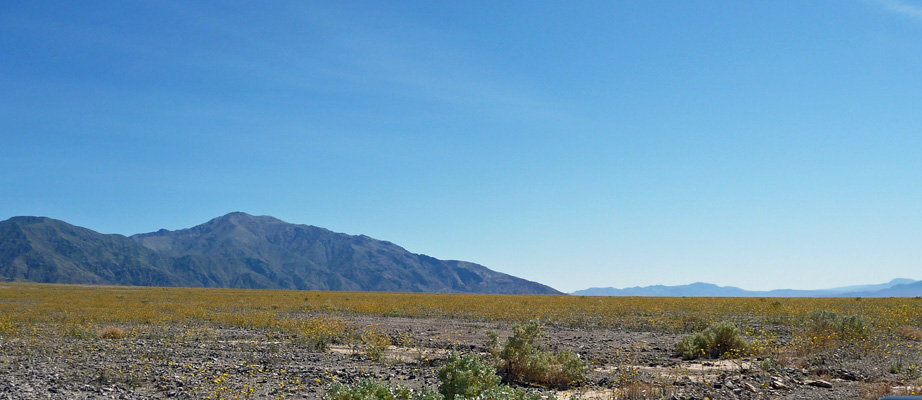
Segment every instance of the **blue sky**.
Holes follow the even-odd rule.
[[[437,258],[467,260],[568,291],[595,286],[675,285],[702,281],[753,289],[830,287],[922,276],[922,1],[855,1],[417,2],[2,2],[0,15],[0,220],[19,215],[49,216],[105,233],[127,234],[190,227],[234,210],[391,241]]]

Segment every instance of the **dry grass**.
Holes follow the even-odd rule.
[[[891,382],[882,381],[870,383],[861,383],[859,387],[859,400],[877,400],[886,396],[914,396],[922,394],[922,387],[910,385],[898,384]]]
[[[859,400],[876,400],[882,397],[890,395],[892,391],[890,385],[885,382],[876,382],[872,383],[864,383],[859,386]]]
[[[897,331],[898,335],[904,339],[909,340],[922,342],[922,331],[918,328],[911,326],[905,325],[900,327]]]
[[[104,339],[121,339],[126,336],[126,332],[122,329],[117,327],[112,326],[108,326],[100,329],[98,336]]]

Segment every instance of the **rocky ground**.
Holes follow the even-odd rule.
[[[364,377],[414,387],[437,386],[436,372],[449,351],[486,353],[487,331],[496,331],[501,339],[511,334],[510,324],[447,320],[373,317],[346,317],[352,326],[372,329],[394,342],[381,359],[372,360],[359,342],[336,344],[321,352],[296,339],[269,332],[200,326],[137,327],[125,327],[126,337],[113,339],[68,336],[43,339],[43,335],[21,335],[0,339],[0,399],[86,399],[319,398],[327,385],[334,381],[354,384]],[[788,359],[782,368],[768,368],[762,360],[684,361],[672,354],[679,335],[599,329],[584,329],[546,326],[543,343],[547,349],[567,349],[576,352],[592,366],[586,384],[568,392],[548,392],[561,399],[577,395],[584,399],[655,398],[680,399],[872,399],[912,383],[887,370],[888,361],[879,356],[832,350],[806,359]]]

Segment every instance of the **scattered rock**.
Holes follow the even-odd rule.
[[[203,397],[199,387],[215,387],[214,374],[227,373],[228,386],[238,388],[244,383],[255,386],[257,392],[250,398],[270,398],[277,395],[293,398],[319,398],[331,381],[353,384],[364,378],[388,381],[414,388],[438,386],[436,373],[445,357],[434,350],[453,346],[457,350],[477,348],[483,351],[487,329],[504,329],[492,326],[460,330],[467,322],[423,318],[406,320],[356,316],[357,325],[385,323],[385,328],[398,332],[415,332],[414,345],[429,352],[425,363],[420,357],[394,358],[381,362],[350,355],[361,351],[340,343],[335,351],[321,352],[306,349],[293,342],[254,335],[248,331],[214,328],[212,335],[218,338],[162,340],[142,337],[111,341],[65,338],[55,343],[31,343],[17,338],[7,344],[0,344],[0,400],[119,399],[135,400],[156,398],[191,399]],[[629,372],[644,382],[654,376],[666,377],[671,387],[662,396],[679,400],[704,399],[756,400],[769,397],[814,400],[855,398],[857,385],[838,381],[860,381],[876,376],[866,360],[847,359],[847,363],[824,366],[820,375],[815,368],[806,377],[802,368],[789,368],[769,372],[753,367],[744,373],[737,366],[740,360],[683,360],[672,354],[671,347],[681,335],[663,333],[656,336],[641,332],[590,329],[581,332],[584,359],[594,362],[584,390],[606,396],[621,385],[620,379]],[[547,342],[561,341],[561,349],[575,349],[573,330],[548,326]],[[299,377],[304,387],[289,393],[288,379]],[[446,332],[461,336],[449,341]],[[510,333],[500,331],[501,339]],[[286,382],[283,390],[277,382]],[[825,380],[810,380],[822,376]]]
[[[857,381],[860,379],[859,378],[858,374],[845,370],[836,370],[835,372],[835,376],[840,379],[847,381]]]

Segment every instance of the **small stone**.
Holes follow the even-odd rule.
[[[806,384],[810,386],[825,388],[832,388],[832,384],[826,381],[822,380],[814,380],[812,381],[807,381]]]
[[[787,388],[789,387],[779,380],[772,380],[771,385],[772,388],[775,389],[789,389]]]
[[[751,384],[747,382],[744,382],[740,385],[744,388],[753,393],[757,393],[758,392],[756,388]]]

